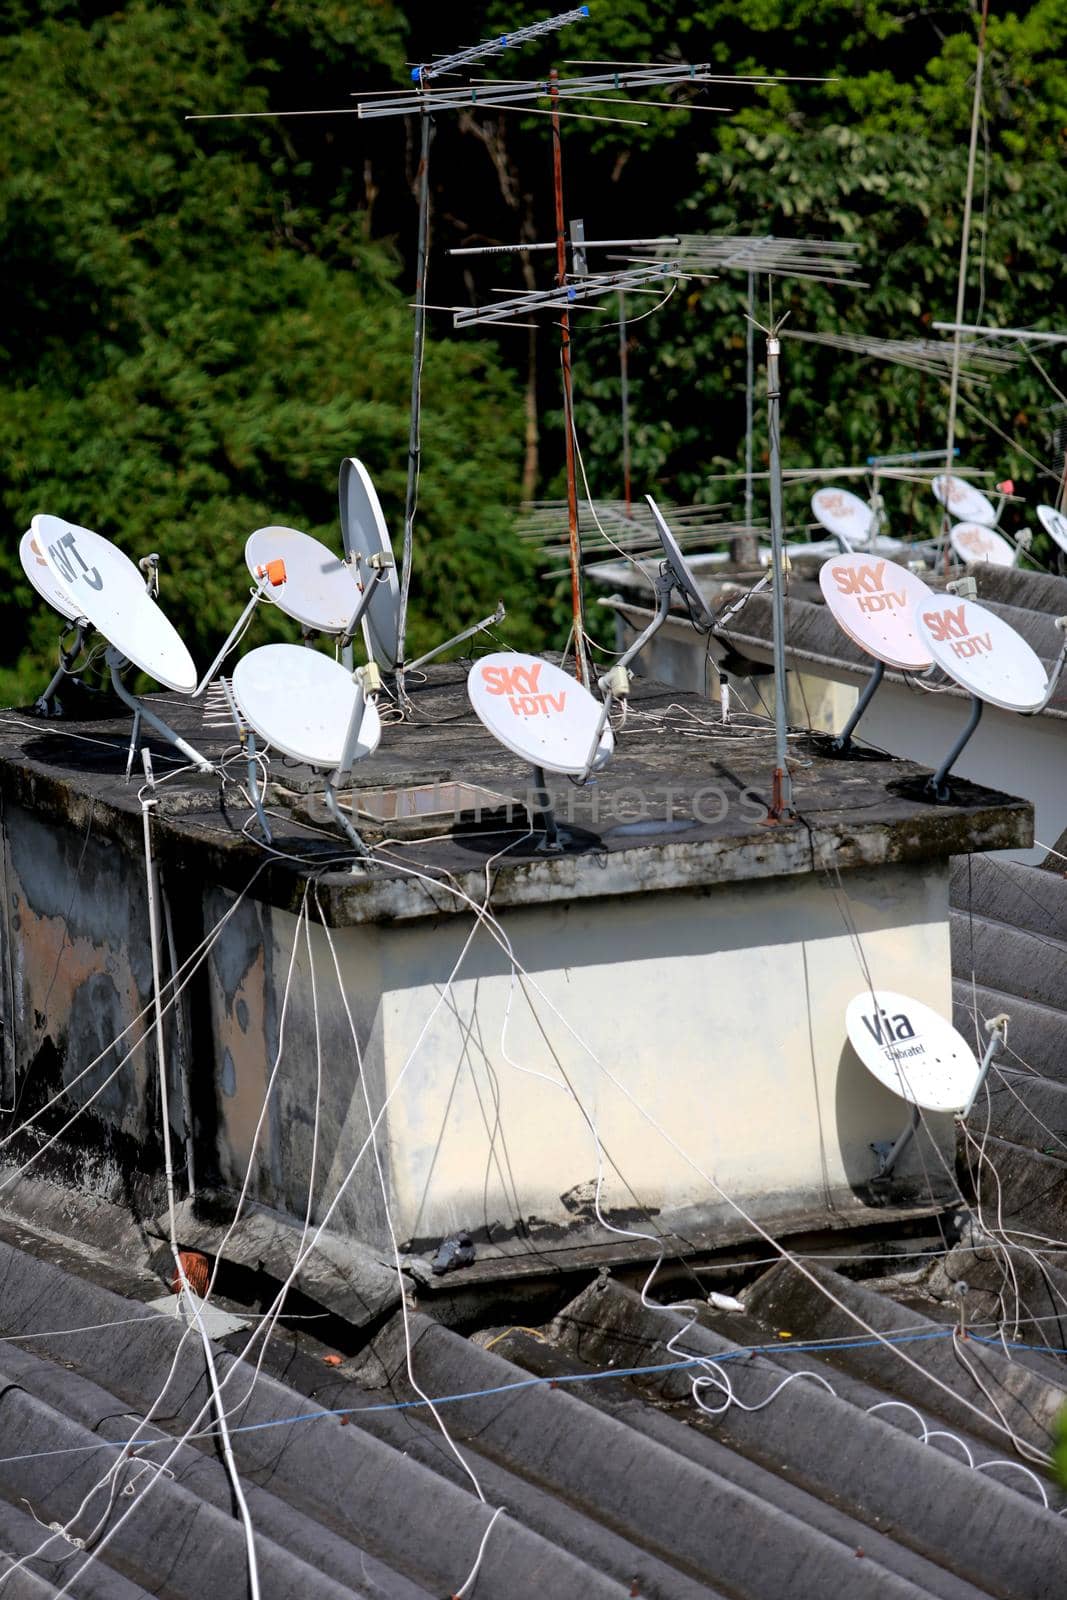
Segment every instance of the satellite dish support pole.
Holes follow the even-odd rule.
[[[776,766],[774,774],[772,801],[767,820],[776,821],[792,814],[792,787],[787,762],[787,732],[789,717],[788,688],[785,657],[785,614],[784,609],[785,557],[783,539],[782,485],[779,432],[780,405],[779,351],[778,324],[767,336],[767,356],[770,506],[773,582],[772,591],[775,697]]]
[[[493,613],[408,664],[407,670],[411,671],[421,667],[445,651],[471,638],[490,627],[503,621],[506,615],[506,609],[501,599]]]
[[[919,1105],[913,1105],[908,1123],[889,1150],[883,1155],[877,1172],[875,1176],[876,1180],[888,1178],[897,1162],[913,1138],[919,1127],[921,1116]]]
[[[588,685],[590,674],[586,654],[579,533],[574,431],[570,315],[565,304],[561,311],[561,358],[567,487],[570,567],[572,583],[572,605],[574,621],[575,671],[577,680],[584,685]],[[562,180],[562,156],[559,108],[558,74],[554,68],[550,75],[550,88],[558,287],[565,288],[567,276],[566,242]]]
[[[202,772],[210,773],[214,771],[212,764],[181,737],[128,690],[121,680],[121,672],[128,664],[125,658],[113,647],[108,647],[105,659],[109,668],[112,686],[119,698],[142,720],[154,729]]]
[[[348,817],[344,815],[337,801],[336,789],[351,772],[365,708],[366,697],[361,668],[353,675],[356,687],[356,693],[347,729],[341,756],[337,766],[327,777],[324,784],[326,805],[333,819],[350,840],[359,856],[364,857],[369,856],[368,848]]]
[[[878,660],[870,677],[856,704],[852,714],[842,731],[832,742],[831,749],[838,754],[846,754],[851,748],[852,734],[874,696],[884,677],[885,662]]]
[[[750,270],[747,275],[748,299],[748,313],[746,337],[746,411],[744,520],[746,531],[751,531],[753,519],[754,412],[755,394],[755,351],[756,273]]]
[[[404,688],[406,627],[411,578],[413,525],[416,512],[421,458],[421,394],[425,336],[429,218],[429,174],[430,152],[434,129],[433,117],[427,104],[420,112],[421,138],[418,178],[418,223],[414,331],[407,473],[397,635],[397,691],[402,706],[405,698]]]
[[[63,680],[72,675],[72,670],[83,649],[87,635],[91,630],[91,626],[85,618],[78,618],[73,622],[74,642],[68,649],[63,642],[70,630],[66,630],[60,635],[59,648],[59,664],[50,682],[34,704],[34,710],[37,715],[45,717],[62,715],[62,710],[55,698],[56,692]]]
[[[628,359],[628,337],[626,319],[626,291],[620,287],[618,294],[619,326],[620,393],[621,415],[623,480],[625,513],[627,519],[632,517],[630,421]]]
[[[238,641],[248,620],[259,603],[264,597],[264,579],[257,579],[257,586],[227,638],[191,696],[194,700],[200,697],[211,682],[226,656]]]
[[[927,780],[926,791],[929,796],[939,803],[944,803],[949,797],[947,778],[953,766],[977,728],[984,709],[984,703],[978,696],[971,696],[971,713],[966,727],[947,756],[935,773]]]
[[[592,773],[601,738],[615,700],[627,696],[630,676],[628,670],[629,664],[655,635],[666,621],[669,614],[671,598],[675,585],[669,566],[664,561],[656,578],[657,611],[651,622],[637,637],[608,673],[598,679],[598,685],[605,697],[591,743],[589,756],[578,783],[585,783]]]
[[[549,793],[543,768],[535,766],[533,770],[535,783],[534,796],[540,811],[545,836],[537,849],[543,853],[557,854],[562,852],[566,838],[560,833]]]

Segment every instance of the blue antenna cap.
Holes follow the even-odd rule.
[[[588,17],[590,13],[588,5],[583,5],[579,7],[580,16],[584,17]]]
[[[422,67],[416,67],[411,69],[410,76],[413,82],[418,83],[422,72]]]
[[[568,300],[573,301],[577,299],[577,292],[575,288],[572,287],[568,289]]]

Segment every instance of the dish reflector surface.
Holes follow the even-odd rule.
[[[489,732],[513,754],[546,771],[577,776],[585,770],[601,710],[600,703],[576,680],[556,666],[537,657],[511,652],[498,652],[479,659],[468,674],[468,693],[474,710]],[[594,770],[605,763],[615,747],[612,729],[606,725],[599,741]]]
[[[651,495],[645,496],[654,519],[666,560],[677,585],[683,590],[695,608],[695,614],[700,620],[701,625],[710,628],[714,624],[714,619],[698,587],[691,571],[667,523]]]
[[[1016,555],[1015,547],[1004,536],[994,529],[976,522],[958,522],[950,528],[950,542],[957,557],[964,562],[987,562],[992,565],[1008,567],[1015,565]]]
[[[196,671],[191,656],[174,627],[145,589],[144,578],[134,563],[113,544],[95,533],[51,515],[36,515],[30,528],[60,589],[69,595],[77,616],[84,616],[122,656],[163,686],[187,695],[196,688]]]
[[[343,666],[312,648],[279,643],[257,647],[239,660],[233,672],[232,688],[240,713],[259,737],[285,756],[318,768],[331,769],[340,763],[357,692],[352,676]],[[376,704],[366,700],[353,759],[370,754],[380,744],[381,726]]]
[[[284,612],[309,629],[330,634],[343,633],[358,606],[360,594],[353,572],[340,558],[319,541],[299,530],[282,526],[267,526],[254,531],[245,543],[245,561],[254,579],[258,569],[280,559],[285,564],[285,581],[278,585],[265,582],[265,593]]]
[[[850,1042],[864,1065],[882,1084],[912,1104],[933,1112],[960,1112],[968,1103],[981,1069],[973,1053],[955,1028],[930,1007],[897,992],[865,990],[853,998],[846,1009],[846,1026]]]
[[[1037,507],[1037,515],[1044,529],[1061,549],[1067,553],[1067,517],[1053,507],[1044,504]]]
[[[347,557],[361,557],[361,581],[368,582],[371,571],[367,564],[371,556],[383,553],[392,558],[392,545],[380,504],[369,473],[357,458],[346,458],[341,463],[339,475],[339,508],[343,542]],[[394,563],[386,569],[385,577],[379,581],[363,619],[370,650],[380,664],[392,669],[397,663],[400,591],[397,571]]]
[[[965,480],[955,476],[938,475],[932,479],[931,486],[935,499],[949,511],[950,515],[962,521],[974,522],[990,528],[996,523],[997,514],[991,502],[976,488]]]
[[[1009,711],[1033,711],[1041,704],[1049,687],[1044,665],[1024,639],[996,614],[973,602],[946,595],[932,595],[926,605],[917,609],[917,625],[936,663],[970,694]]]
[[[826,602],[839,626],[864,652],[900,670],[926,670],[934,658],[921,634],[916,619],[917,610],[930,604],[935,598],[925,583],[909,570],[883,558],[856,552],[829,558],[820,569],[819,582]]]
[[[81,615],[68,591],[55,577],[44,556],[32,528],[24,533],[20,542],[19,553],[24,572],[37,593],[56,611],[67,620],[74,621]]]
[[[846,489],[824,487],[813,493],[811,501],[812,511],[820,524],[833,534],[853,544],[866,542],[869,536],[872,517],[870,507],[855,494]]]

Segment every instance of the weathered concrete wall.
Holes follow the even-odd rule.
[[[456,982],[447,982],[468,931],[454,924],[395,928],[381,948],[380,1030],[389,1113],[390,1188],[398,1231],[405,1241],[427,1242],[460,1228],[492,1227],[498,1240],[517,1227],[565,1229],[591,1221],[597,1154],[589,1126],[565,1087],[569,1083],[596,1123],[604,1158],[603,1208],[626,1217],[651,1206],[663,1225],[713,1225],[725,1205],[670,1141],[744,1205],[768,1219],[794,1208],[850,1205],[874,1170],[870,1141],[895,1138],[905,1119],[902,1103],[870,1079],[844,1039],[844,1006],[868,982],[838,896],[823,877],[631,899],[623,917],[612,900],[512,912],[503,926],[531,980],[513,980],[509,960],[487,933],[480,932]],[[875,986],[900,989],[947,1013],[951,1004],[946,871],[900,868],[847,875],[848,908]],[[366,946],[358,932],[340,934],[346,980],[356,992],[365,981]],[[899,1175],[925,1194],[927,1170],[941,1180],[945,1167],[922,1145],[902,1165]],[[949,1162],[953,1136],[949,1119],[930,1119]],[[658,1133],[627,1094],[662,1125]]]
[[[862,1069],[844,1040],[844,1006],[868,981],[849,924],[854,925],[874,986],[903,990],[947,1013],[950,1003],[947,865],[877,867],[844,874],[846,901],[822,872],[701,888],[509,908],[502,925],[530,979],[514,979],[506,953],[480,929],[453,984],[448,981],[472,926],[468,916],[353,925],[333,932],[372,1108],[387,1107],[378,1144],[399,1239],[421,1247],[464,1226],[522,1251],[527,1233],[572,1238],[592,1224],[597,1147],[568,1082],[596,1124],[604,1163],[603,1209],[624,1223],[655,1212],[658,1226],[712,1233],[730,1211],[698,1169],[766,1222],[867,1204],[873,1141],[893,1138],[905,1121],[903,1106]],[[183,1059],[190,1083],[196,1165],[200,1184],[238,1190],[291,1215],[320,1220],[367,1140],[368,1124],[355,1052],[324,929],[302,930],[293,914],[206,883],[191,866],[162,869],[180,960],[232,910],[167,1031],[177,1152],[184,1154]],[[150,1004],[151,984],[143,862],[131,848],[48,823],[11,804],[5,814],[4,970],[10,972],[13,1079],[21,1116],[64,1085],[68,1090],[47,1131],[78,1109],[119,1059],[113,1049],[80,1086],[73,1078]],[[77,1185],[144,1208],[158,1204],[159,1147],[154,1058],[149,1037],[57,1147],[61,1173]],[[388,1237],[372,1153],[367,1149],[331,1218],[332,1228],[380,1247]],[[903,1162],[894,1198],[925,1197],[945,1168],[925,1141]],[[931,1128],[951,1160],[951,1124],[933,1118]],[[663,1126],[656,1132],[628,1095]]]

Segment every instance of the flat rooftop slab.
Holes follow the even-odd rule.
[[[573,831],[574,843],[562,856],[540,854],[523,811],[512,822],[492,817],[473,831],[450,833],[447,820],[432,838],[408,839],[367,832],[375,860],[352,869],[347,842],[317,808],[320,785],[309,769],[274,758],[269,796],[274,851],[265,852],[244,793],[245,765],[231,729],[199,704],[165,693],[147,701],[212,762],[230,752],[226,782],[178,768],[175,752],[154,737],[150,743],[158,780],[154,835],[161,858],[196,860],[198,874],[225,886],[245,887],[252,867],[263,864],[256,897],[290,910],[298,904],[309,872],[317,878],[324,917],[334,925],[437,917],[463,908],[463,902],[410,875],[412,867],[432,880],[445,875],[481,904],[491,869],[495,907],[708,886],[807,873],[832,866],[842,870],[943,859],[949,855],[1027,846],[1032,838],[1031,807],[1005,794],[961,783],[954,804],[938,807],[917,798],[924,769],[892,759],[833,760],[803,734],[789,736],[796,819],[771,825],[765,820],[774,760],[774,728],[764,719],[742,712],[726,727],[706,698],[637,679],[613,759],[596,780],[581,788],[562,777],[548,780],[560,823]],[[39,816],[140,848],[142,772],[125,777],[131,717],[109,713],[92,720],[44,721],[24,711],[0,712],[0,793]],[[415,721],[385,726],[379,750],[354,770],[358,791],[462,781],[520,801],[533,795],[532,771],[490,738],[469,706],[464,662],[431,668],[424,682],[409,687]]]

